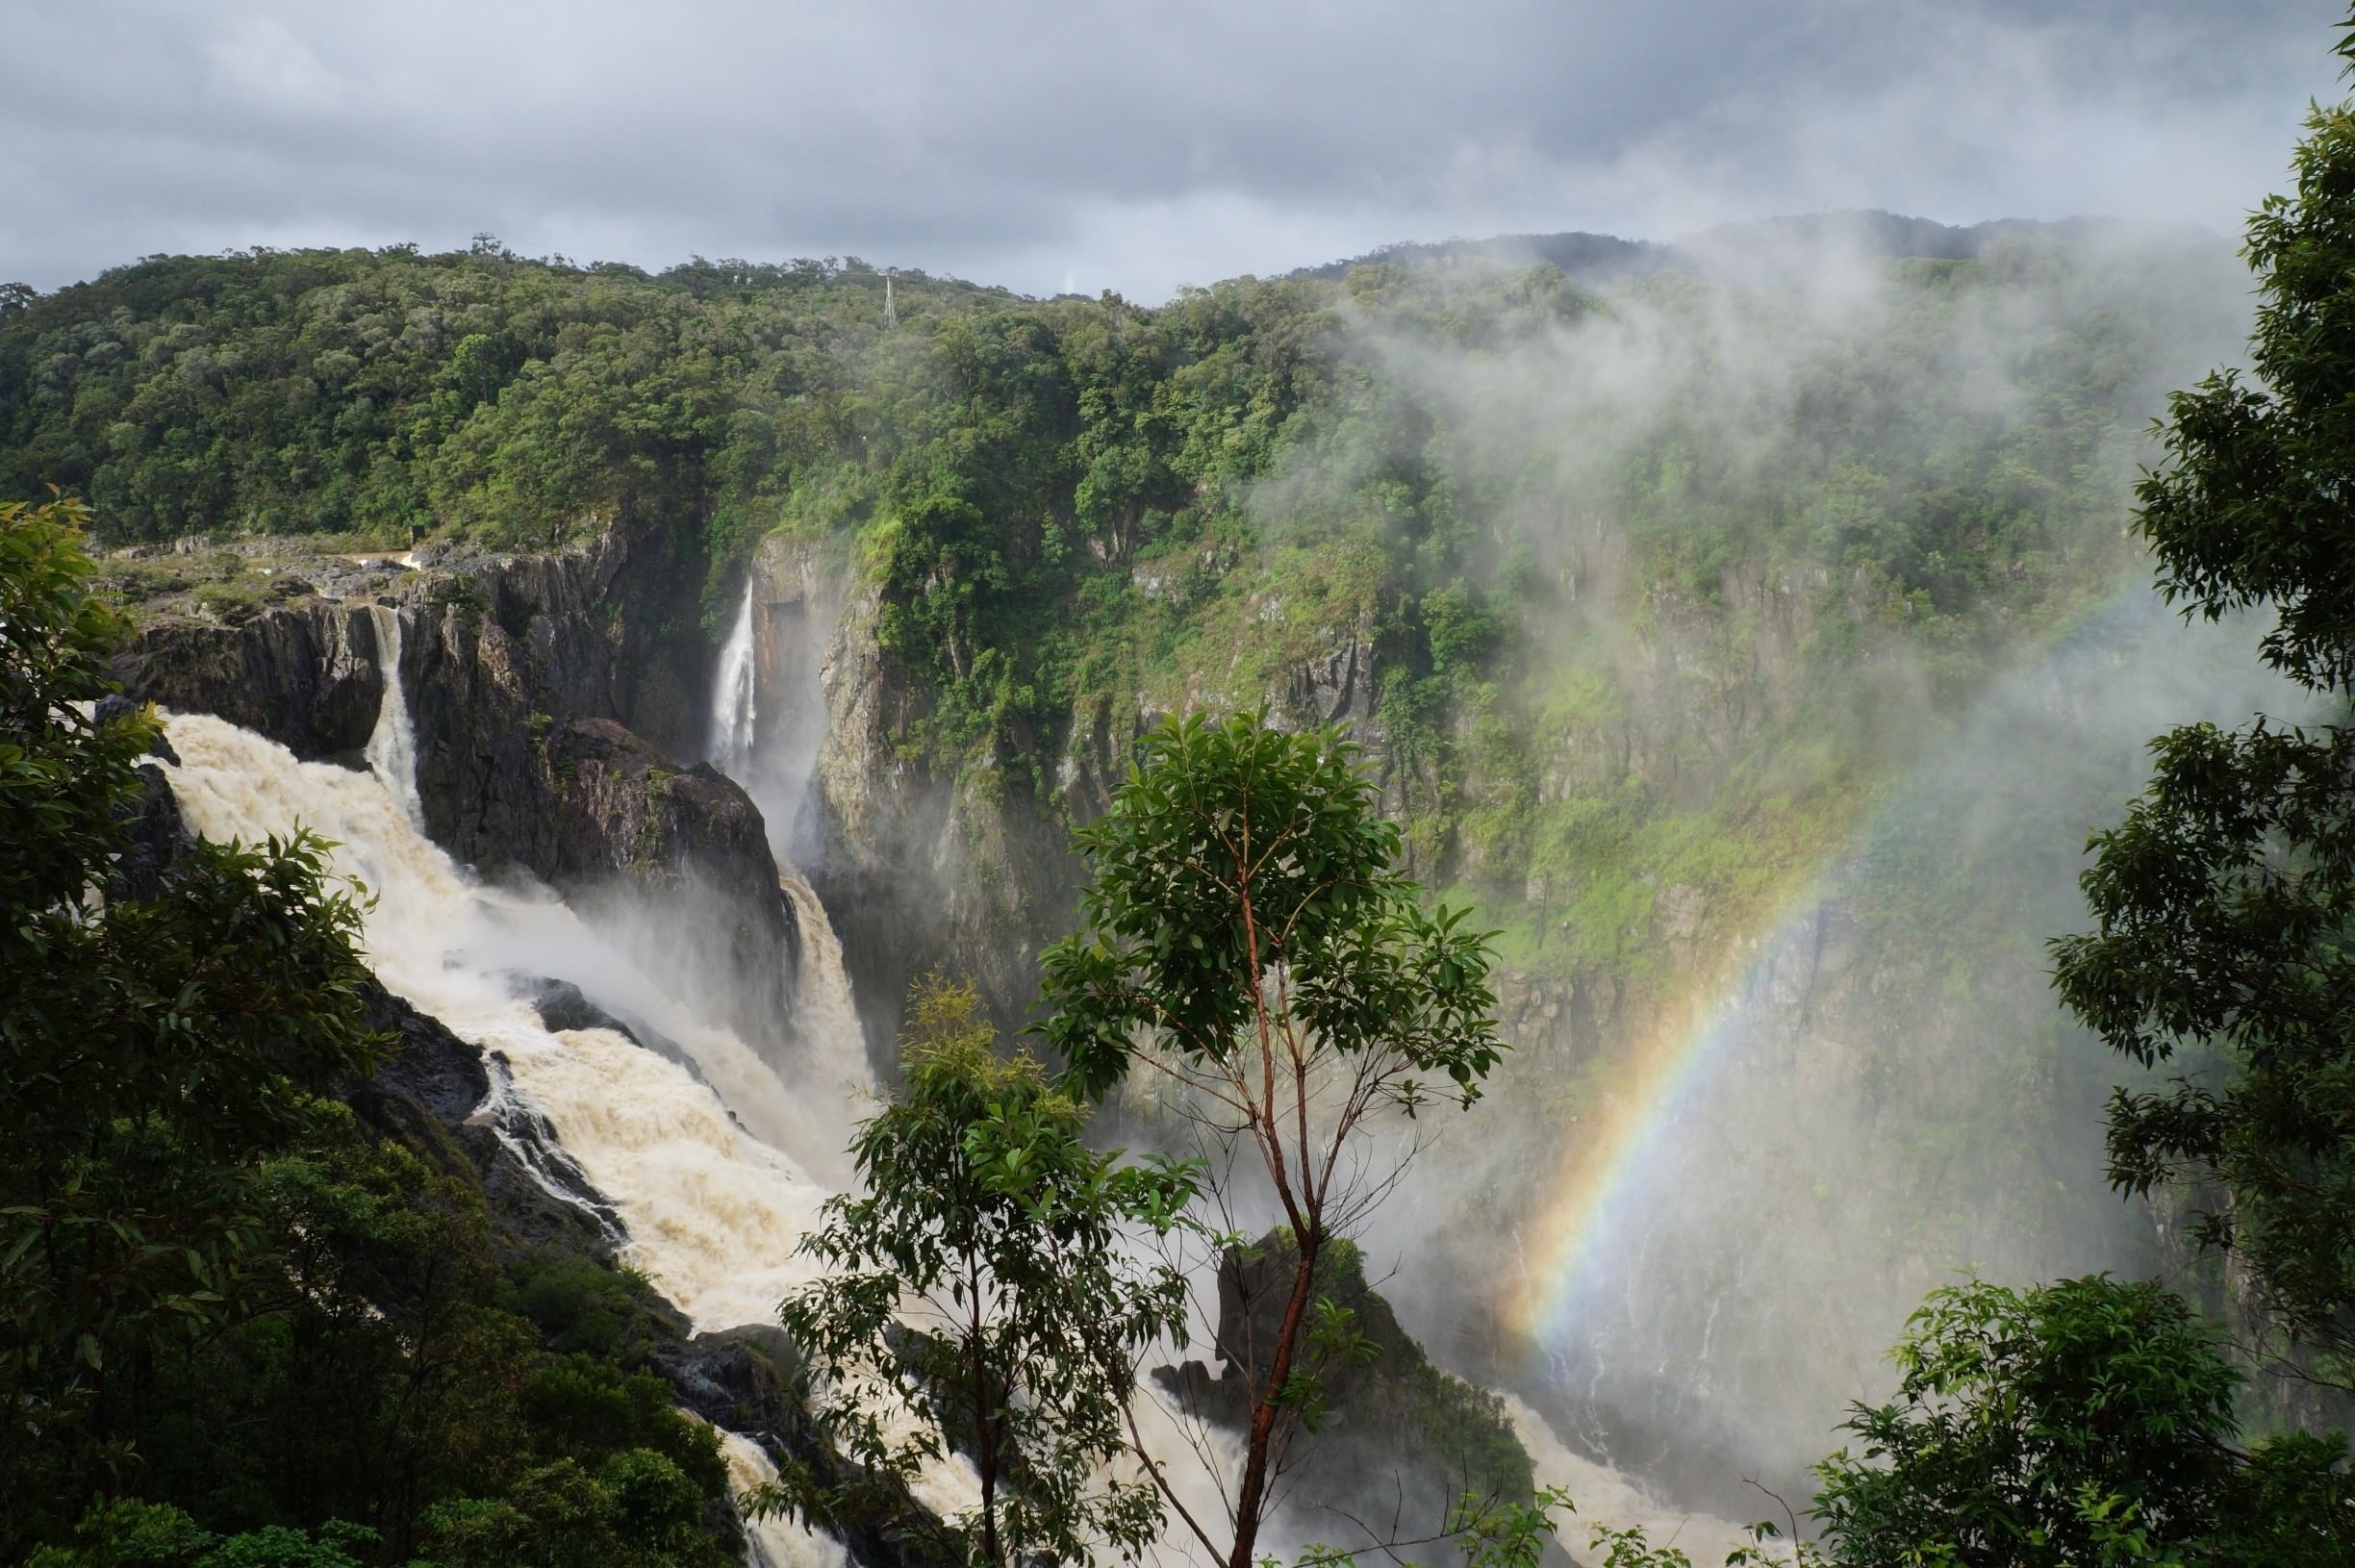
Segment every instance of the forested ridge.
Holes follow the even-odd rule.
[[[2003,663],[2024,636],[2100,592],[2124,561],[2117,495],[2187,324],[2220,332],[2205,286],[2227,263],[2214,255],[2025,239],[1967,261],[1875,261],[1854,322],[1834,321],[1818,281],[1666,274],[1588,289],[1549,266],[1358,267],[1339,282],[1233,280],[1148,310],[1113,297],[1043,301],[851,263],[693,263],[659,274],[519,258],[485,240],[470,253],[297,252],[150,259],[45,297],[14,296],[0,326],[0,484],[28,497],[52,483],[90,500],[109,544],[306,534],[347,545],[407,545],[414,532],[519,550],[651,521],[701,537],[707,625],[717,630],[750,547],[773,532],[837,542],[885,594],[878,638],[915,701],[898,739],[907,756],[951,771],[974,763],[1051,802],[1055,754],[1073,730],[1211,697],[1249,702],[1355,644],[1388,736],[1393,797],[1422,875],[1474,881],[1516,916],[1529,877],[1586,892],[1537,899],[1574,958],[1622,962],[1653,882],[1755,885],[1772,867],[1720,863],[1729,821],[1777,811],[1766,836],[1789,861],[1854,815],[1874,724],[1913,722],[1875,664],[1920,670],[1933,707]],[[1632,725],[1659,754],[1633,759],[1633,795],[1564,786],[1544,736]],[[1797,598],[1776,670],[1743,648]],[[1795,715],[1803,682],[1842,694]],[[1628,385],[1579,367],[1620,360]]]

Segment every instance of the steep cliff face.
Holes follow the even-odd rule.
[[[893,678],[875,634],[879,598],[872,589],[853,594],[842,613],[823,673],[826,724],[811,781],[811,808],[819,849],[813,877],[842,940],[872,1052],[888,1065],[909,979],[936,967],[973,979],[1002,1027],[1016,1028],[1028,1015],[1037,993],[1037,953],[1070,929],[1080,874],[1062,814],[1025,789],[1013,789],[986,763],[948,777],[906,756],[899,744],[913,699]]]
[[[174,709],[215,713],[270,737],[304,758],[357,762],[378,720],[396,624],[399,673],[415,731],[417,782],[426,828],[437,843],[492,876],[519,869],[564,892],[587,913],[604,916],[658,974],[751,1040],[774,1047],[786,1038],[799,939],[758,809],[745,792],[707,766],[673,760],[699,749],[702,704],[693,696],[709,654],[657,542],[632,546],[611,536],[587,546],[548,555],[428,554],[417,570],[374,581],[368,599],[308,598],[266,610],[233,626],[175,618],[145,627],[120,667],[128,693]]]
[[[1137,741],[1172,709],[1134,689],[1083,696],[1059,734],[1011,736],[953,772],[928,765],[906,741],[924,701],[898,673],[882,640],[883,595],[843,565],[826,566],[807,550],[772,544],[755,563],[754,603],[826,605],[809,624],[831,624],[812,684],[823,725],[812,748],[800,822],[812,875],[841,938],[872,1051],[888,1068],[908,981],[934,968],[973,979],[1002,1030],[1017,1032],[1036,1008],[1039,951],[1074,929],[1085,873],[1072,832],[1103,813],[1129,768]],[[1368,629],[1347,620],[1325,630],[1316,652],[1240,694],[1196,682],[1168,697],[1178,709],[1266,706],[1279,724],[1341,724],[1367,748],[1387,800],[1403,800],[1405,788],[1377,710],[1378,652]],[[791,703],[795,675],[763,657],[764,714],[772,693]]]
[[[176,710],[209,712],[277,740],[305,760],[356,758],[367,742],[383,696],[383,650],[367,604],[320,600],[294,607],[270,609],[238,626],[179,620],[147,628],[118,663],[117,674],[132,695]]]
[[[678,670],[685,663],[645,594],[628,595],[629,564],[602,545],[555,555],[443,561],[414,586],[402,663],[417,731],[418,790],[430,836],[489,873],[519,866],[566,893],[585,912],[604,915],[630,936],[650,973],[664,974],[751,1041],[779,1042],[789,1015],[798,938],[758,809],[742,789],[704,764],[683,767],[672,758],[698,749],[701,704],[685,705]],[[673,746],[644,738],[628,719],[644,711]]]

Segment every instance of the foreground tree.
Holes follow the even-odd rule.
[[[1251,1380],[1243,1462],[1232,1481],[1227,1537],[1169,1497],[1202,1546],[1234,1568],[1251,1568],[1287,1445],[1316,1415],[1318,1359],[1352,1352],[1344,1309],[1313,1299],[1318,1260],[1389,1192],[1414,1145],[1412,1117],[1438,1100],[1468,1107],[1498,1060],[1486,935],[1467,927],[1461,911],[1424,909],[1420,889],[1401,872],[1399,829],[1381,819],[1357,751],[1335,732],[1284,733],[1249,715],[1215,722],[1199,715],[1167,722],[1145,741],[1140,761],[1103,817],[1078,836],[1092,874],[1080,931],[1044,955],[1050,1040],[1073,1087],[1099,1098],[1139,1067],[1158,1076],[1176,1109],[1198,1116],[1219,1142],[1246,1150],[1278,1206],[1291,1264],[1270,1343],[1218,1347]],[[1408,1136],[1386,1153],[1376,1140],[1402,1126]]]
[[[2226,1199],[2198,1223],[2204,1241],[2241,1253],[2292,1334],[2342,1354],[2355,1351],[2355,733],[2340,722],[2355,682],[2355,108],[2316,109],[2294,158],[2295,194],[2268,198],[2249,225],[2246,254],[2261,285],[2249,376],[2226,370],[2172,400],[2165,466],[2141,484],[2139,527],[2155,551],[2163,593],[2208,620],[2253,608],[2272,617],[2260,645],[2266,662],[2316,695],[2327,721],[2302,728],[2263,718],[2237,731],[2187,724],[2156,740],[2154,779],[2120,826],[2097,836],[2083,885],[2098,928],[2054,944],[2061,997],[2115,1050],[2144,1066],[2178,1063],[2187,1073],[2165,1089],[2117,1093],[2110,1112],[2112,1180],[2136,1195],[2183,1177],[2215,1181]],[[2355,62],[2355,32],[2339,51]]]
[[[1854,1406],[1844,1429],[1861,1440],[1862,1453],[1838,1452],[1817,1467],[1820,1540],[1770,1546],[1779,1530],[1756,1526],[1759,1544],[1733,1552],[1727,1568],[2333,1568],[2355,1559],[2355,1486],[2342,1439],[2291,1434],[2241,1447],[2232,1403],[2241,1378],[2185,1302],[2161,1286],[2095,1276],[2018,1292],[1977,1281],[1933,1293],[1892,1353],[1901,1382],[1888,1404]],[[1605,1568],[1693,1568],[1685,1552],[1650,1542],[1640,1529],[1596,1528],[1591,1538]]]
[[[1865,1446],[1860,1457],[1841,1452],[1818,1467],[1823,1488],[1816,1505],[1829,1561],[1860,1568],[1901,1568],[1935,1563],[1962,1568],[2047,1568],[2135,1562],[2323,1568],[2355,1555],[2355,1479],[2345,1472],[2343,1442],[2294,1435],[2241,1450],[2231,1403],[2240,1378],[2182,1300],[2155,1283],[2123,1283],[2098,1276],[2018,1292],[1979,1282],[1935,1292],[1893,1354],[1902,1378],[1894,1402],[1857,1409],[1847,1427]]]
[[[369,1061],[356,906],[325,877],[319,845],[304,838],[257,849],[191,843],[167,880],[142,871],[138,828],[151,789],[139,767],[160,733],[152,717],[115,701],[108,663],[124,628],[90,591],[78,505],[0,503],[0,1557],[11,1558],[56,1506],[78,1511],[91,1487],[130,1469],[160,1356],[221,1327],[249,1264],[266,1245],[264,1163],[299,1144],[320,1125],[315,1092]]]
[[[864,1475],[830,1491],[803,1473],[754,1496],[754,1507],[792,1507],[823,1521],[861,1486],[908,1481],[954,1450],[973,1461],[980,1496],[970,1515],[950,1521],[975,1563],[1090,1562],[1100,1545],[1130,1560],[1158,1539],[1164,1518],[1156,1490],[1124,1464],[1123,1414],[1140,1354],[1168,1336],[1184,1339],[1185,1282],[1172,1267],[1131,1264],[1123,1249],[1128,1232],[1167,1232],[1194,1196],[1194,1175],[1181,1167],[1131,1164],[1084,1145],[1082,1108],[1026,1053],[1002,1059],[972,988],[934,979],[919,984],[902,1055],[906,1088],[861,1127],[851,1147],[863,1193],[829,1200],[823,1226],[801,1244],[831,1272],[782,1303],[781,1321],[821,1376],[819,1418]]]

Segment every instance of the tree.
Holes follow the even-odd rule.
[[[1891,1354],[1901,1376],[1895,1399],[1878,1406],[1855,1405],[1844,1429],[1863,1441],[1861,1456],[1842,1450],[1816,1466],[1821,1540],[1768,1546],[1782,1531],[1770,1523],[1752,1527],[1756,1544],[1733,1551],[1725,1568],[1760,1568],[1784,1560],[1807,1568],[2334,1568],[2355,1556],[2355,1480],[2342,1438],[2288,1433],[2241,1449],[2232,1403],[2241,1376],[2220,1356],[2215,1334],[2165,1287],[2096,1276],[2018,1291],[1977,1281],[1933,1292]],[[1642,1530],[1596,1527],[1591,1538],[1607,1568],[1693,1568],[1685,1552],[1650,1543]]]
[[[138,827],[155,803],[139,762],[160,736],[152,716],[115,701],[107,667],[123,623],[90,593],[79,504],[0,505],[0,1492],[17,1501],[0,1520],[0,1556],[12,1557],[56,1505],[78,1510],[91,1483],[133,1454],[160,1353],[221,1325],[247,1266],[267,1244],[262,1167],[317,1128],[317,1093],[371,1061],[355,901],[326,877],[322,846],[307,837],[259,847],[190,844],[167,880],[140,871]]]
[[[1125,1449],[1122,1415],[1140,1353],[1168,1336],[1184,1337],[1185,1284],[1173,1267],[1132,1265],[1123,1248],[1130,1230],[1168,1231],[1193,1196],[1194,1174],[1180,1167],[1132,1164],[1084,1145],[1082,1109],[1027,1053],[1000,1057],[974,989],[935,978],[918,983],[902,1056],[905,1089],[861,1126],[851,1148],[864,1194],[836,1196],[802,1249],[831,1272],[782,1303],[781,1322],[824,1378],[818,1416],[864,1475],[851,1487],[909,1479],[954,1449],[972,1460],[980,1486],[976,1507],[952,1523],[975,1563],[1090,1562],[1100,1542],[1132,1559],[1158,1538],[1163,1514],[1153,1487],[1114,1465]],[[822,1520],[844,1501],[804,1475],[755,1496],[755,1507],[797,1506]]]
[[[2219,1183],[2224,1200],[2196,1227],[2205,1242],[2241,1252],[2292,1333],[2343,1353],[2355,1351],[2355,732],[2335,721],[2302,728],[2262,717],[2236,732],[2191,723],[2157,739],[2153,780],[2120,825],[2093,838],[2094,862],[2081,879],[2097,929],[2055,942],[2056,982],[2066,1004],[2119,1052],[2145,1066],[2175,1062],[2187,1071],[2165,1088],[2116,1093],[2109,1114],[2112,1180],[2136,1195],[2188,1176]],[[2138,527],[2157,556],[2159,585],[2169,599],[2209,620],[2262,607],[2274,618],[2260,645],[2265,661],[2323,699],[2336,720],[2355,684],[2355,106],[2313,110],[2294,160],[2295,194],[2269,197],[2250,222],[2245,254],[2261,285],[2249,376],[2224,370],[2171,400],[2164,466],[2140,484]],[[2338,51],[2355,63],[2355,32]]]
[[[1075,1090],[1100,1098],[1139,1066],[1158,1075],[1217,1138],[1248,1147],[1264,1175],[1293,1251],[1287,1289],[1270,1345],[1221,1345],[1221,1353],[1252,1378],[1244,1460],[1233,1486],[1229,1541],[1179,1506],[1196,1538],[1233,1568],[1250,1568],[1286,1447],[1317,1406],[1315,1341],[1345,1347],[1350,1337],[1331,1303],[1312,1301],[1318,1261],[1334,1239],[1348,1235],[1396,1181],[1405,1158],[1384,1163],[1372,1139],[1385,1112],[1405,1119],[1441,1098],[1468,1107],[1503,1051],[1493,1027],[1487,934],[1469,928],[1460,910],[1423,908],[1419,888],[1400,871],[1399,829],[1382,819],[1356,749],[1333,730],[1287,734],[1250,715],[1215,722],[1198,713],[1157,728],[1106,815],[1078,835],[1092,875],[1079,932],[1045,953],[1046,1034]]]
[[[2094,1276],[2019,1292],[1977,1281],[1933,1293],[1894,1353],[1901,1384],[1891,1404],[1856,1407],[1846,1428],[1865,1444],[1861,1457],[1839,1452],[1818,1467],[1826,1559],[1854,1568],[2038,1568],[2138,1562],[2298,1565],[2344,1562],[2355,1549],[2355,1490],[2342,1441],[2292,1436],[2241,1451],[2231,1403],[2240,1379],[2184,1301],[2160,1286]]]

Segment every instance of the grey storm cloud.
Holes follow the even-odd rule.
[[[1278,271],[1405,239],[1579,228],[1661,239],[1724,220],[1841,207],[1884,207],[1950,220],[2098,214],[2231,227],[2281,176],[2306,101],[2340,92],[2329,44],[2342,7],[2323,0],[2081,0],[2065,5],[2013,0],[1739,0],[1232,3],[808,5],[798,0],[690,0],[662,5],[518,0],[204,4],[176,0],[0,0],[12,83],[0,102],[0,274],[50,288],[142,254],[266,244],[456,243],[488,230],[521,250],[661,265],[689,256],[856,255],[1038,291],[1114,288],[1145,299],[1238,271]]]

